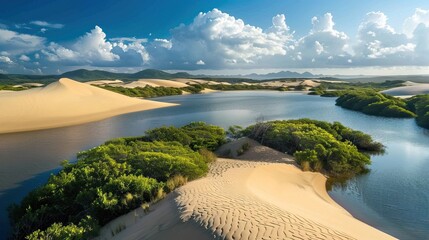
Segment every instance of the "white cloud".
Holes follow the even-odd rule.
[[[333,32],[335,23],[334,23],[332,14],[331,13],[327,13],[320,19],[319,20],[316,16],[311,19],[312,24],[313,26],[313,30],[312,28],[311,33],[324,32]]]
[[[205,65],[205,62],[203,60],[199,60],[195,63],[198,65]]]
[[[128,66],[141,66],[150,59],[149,55],[143,45],[148,39],[126,38],[128,37],[112,38],[109,42],[106,38],[106,34],[98,25],[92,30],[79,38],[73,43],[66,47],[56,43],[50,43],[49,46],[40,51],[48,62],[61,62],[67,65],[80,65],[103,66],[113,66],[117,67]]]
[[[64,26],[63,24],[55,23],[51,23],[44,21],[37,20],[35,21],[31,21],[30,24],[38,26],[43,27],[59,29],[63,28]]]
[[[30,61],[31,60],[28,56],[24,55],[21,55],[19,58],[19,60],[26,62]]]
[[[414,32],[419,24],[423,24],[427,26],[429,26],[429,10],[425,10],[423,9],[417,8],[412,16],[406,19],[403,25],[403,31],[408,37],[412,37]]]
[[[385,65],[408,64],[413,60],[414,51],[416,45],[411,42],[410,41],[405,34],[396,32],[394,28],[389,25],[387,16],[381,12],[369,12],[366,16],[364,20],[360,25],[358,31],[358,43],[355,49],[356,57],[355,55],[356,60],[360,61],[360,64],[373,65]],[[407,58],[409,62],[407,64]]]
[[[315,41],[315,45],[316,53],[319,55],[324,52],[324,48],[322,44],[321,45],[319,41]]]
[[[196,62],[203,58],[206,66],[217,68],[227,68],[231,66],[245,66],[254,64],[266,56],[282,55],[285,56],[289,48],[287,43],[291,41],[292,37],[286,24],[284,15],[278,15],[272,18],[273,24],[266,32],[260,28],[246,24],[240,19],[234,17],[217,9],[205,13],[199,13],[189,25],[182,25],[172,30],[172,37],[168,40],[156,40],[151,46],[149,53],[157,53],[150,55],[156,58],[152,62],[157,66],[162,67],[189,68],[194,66],[190,64],[183,64],[186,62]]]
[[[294,63],[298,67],[306,67],[310,66],[317,67],[322,67],[333,63],[336,64],[345,64],[349,56],[348,48],[349,38],[346,34],[335,29],[332,13],[325,13],[322,18],[314,17],[311,20],[313,26],[308,35],[301,38],[297,43],[296,50],[296,59],[300,60],[299,63]]]
[[[41,49],[44,46],[45,38],[33,35],[26,34],[22,34],[14,31],[4,29],[0,29],[0,51],[6,51],[13,55],[31,52]]]
[[[419,60],[423,60],[423,63],[429,64],[429,26],[426,25],[421,23],[416,28],[413,33],[413,40],[415,44],[415,50],[416,54],[419,59]]]
[[[148,39],[146,38],[140,38],[130,37],[132,38],[128,37],[121,37],[117,38],[111,38],[108,40],[112,41],[121,42],[132,42],[147,43],[148,41]]]
[[[0,63],[12,64],[14,63],[9,57],[5,56],[0,56]]]
[[[111,52],[113,48],[112,44],[106,40],[106,35],[103,31],[99,26],[94,26],[96,27],[90,31],[92,32],[87,33],[83,36],[73,45],[73,49],[77,52],[84,57],[87,57],[87,60],[91,62],[98,61],[113,61],[119,59],[119,56]]]

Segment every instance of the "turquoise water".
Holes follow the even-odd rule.
[[[250,125],[261,115],[265,120],[307,118],[331,121],[339,121],[345,125],[368,133],[388,147],[385,155],[372,157],[373,163],[369,174],[350,180],[345,187],[336,187],[329,193],[333,198],[352,213],[356,217],[384,231],[401,239],[429,239],[429,150],[429,135],[428,131],[418,127],[412,119],[389,119],[370,116],[336,107],[334,99],[304,95],[300,93],[261,91],[241,91],[239,92],[224,92],[200,95],[176,96],[160,98],[157,100],[181,104],[180,106],[128,114],[92,123],[69,127],[31,132],[0,135],[0,238],[5,238],[8,231],[7,224],[6,208],[10,203],[18,201],[32,189],[45,182],[51,173],[58,171],[59,163],[65,159],[73,160],[77,152],[96,146],[109,139],[117,137],[142,135],[145,130],[164,125],[183,125],[193,121],[203,121],[225,127],[232,125]]]

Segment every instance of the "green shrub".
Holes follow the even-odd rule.
[[[349,109],[362,112],[369,115],[382,116],[386,117],[401,118],[412,118],[416,116],[413,112],[407,109],[407,105],[405,101],[401,99],[392,97],[372,90],[362,90],[358,91],[350,91],[340,96],[336,101],[336,105]]]
[[[255,130],[255,128],[261,128],[261,125],[256,124],[248,127],[244,131],[248,136],[265,145],[283,152],[286,152],[295,156],[297,163],[301,165],[303,169],[319,171],[325,170],[331,175],[335,176],[344,175],[350,175],[367,171],[366,165],[370,164],[370,159],[368,155],[358,151],[360,150],[370,150],[383,151],[383,146],[379,143],[374,142],[370,136],[358,131],[353,130],[346,127],[337,122],[332,124],[325,122],[307,119],[301,119],[297,120],[277,121],[266,122],[262,124],[264,130]]]
[[[31,239],[88,239],[90,234],[96,234],[97,229],[85,216],[90,216],[91,221],[98,225],[103,225],[111,220],[140,206],[158,200],[175,188],[184,184],[189,179],[194,179],[202,176],[208,172],[208,163],[215,161],[215,156],[207,149],[214,149],[224,141],[225,133],[222,128],[200,122],[187,125],[181,128],[165,127],[148,131],[148,136],[113,139],[99,146],[77,154],[77,162],[72,164],[66,161],[62,163],[63,169],[57,174],[51,176],[45,185],[38,187],[27,195],[20,204],[12,205],[9,209],[9,215],[13,228],[13,239],[23,239],[27,236]]]

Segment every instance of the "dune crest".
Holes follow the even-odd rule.
[[[398,87],[382,91],[382,93],[394,96],[412,96],[422,94],[429,94],[429,84],[425,84],[421,83],[422,84],[417,83],[413,83],[408,81],[406,86]]]
[[[0,133],[25,131],[67,126],[99,120],[121,114],[158,108],[163,107],[174,106],[174,104],[138,99],[129,97],[66,78],[62,78],[58,81],[50,84],[45,87],[16,92],[11,92],[0,94]]]

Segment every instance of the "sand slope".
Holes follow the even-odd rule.
[[[283,163],[274,163],[247,161],[241,161],[226,159],[220,159],[213,167],[210,175],[206,178],[191,182],[178,190],[179,195],[176,200],[182,211],[182,219],[186,221],[191,219],[195,220],[221,237],[227,239],[378,239],[395,239],[355,219],[345,210],[338,205],[330,198],[325,189],[326,178],[318,173],[303,172],[294,166]]]
[[[251,140],[243,139],[223,147],[220,151],[229,149],[234,150],[245,142],[249,142],[251,146],[249,150],[238,159],[220,159],[211,166],[207,177],[189,183],[178,189],[171,195],[153,207],[150,213],[146,215],[133,212],[116,219],[103,228],[99,239],[111,239],[111,232],[120,225],[127,225],[126,229],[115,235],[113,239],[213,239],[213,235],[218,239],[354,239],[372,240],[393,239],[394,238],[353,218],[347,211],[333,201],[326,192],[325,186],[326,178],[319,173],[303,172],[292,164],[294,160],[289,156],[261,145]],[[195,222],[199,224],[202,230],[207,229],[207,234],[202,234]],[[181,235],[186,231],[188,235]]]
[[[423,94],[429,94],[429,84],[418,84],[414,83],[414,85],[399,87],[394,88],[383,91],[381,92],[383,93],[394,96],[409,96]]]
[[[64,78],[45,87],[17,92],[2,93],[0,96],[0,133],[24,131],[66,126],[98,120],[125,113],[170,106],[175,105],[172,104],[132,98],[68,79]]]

